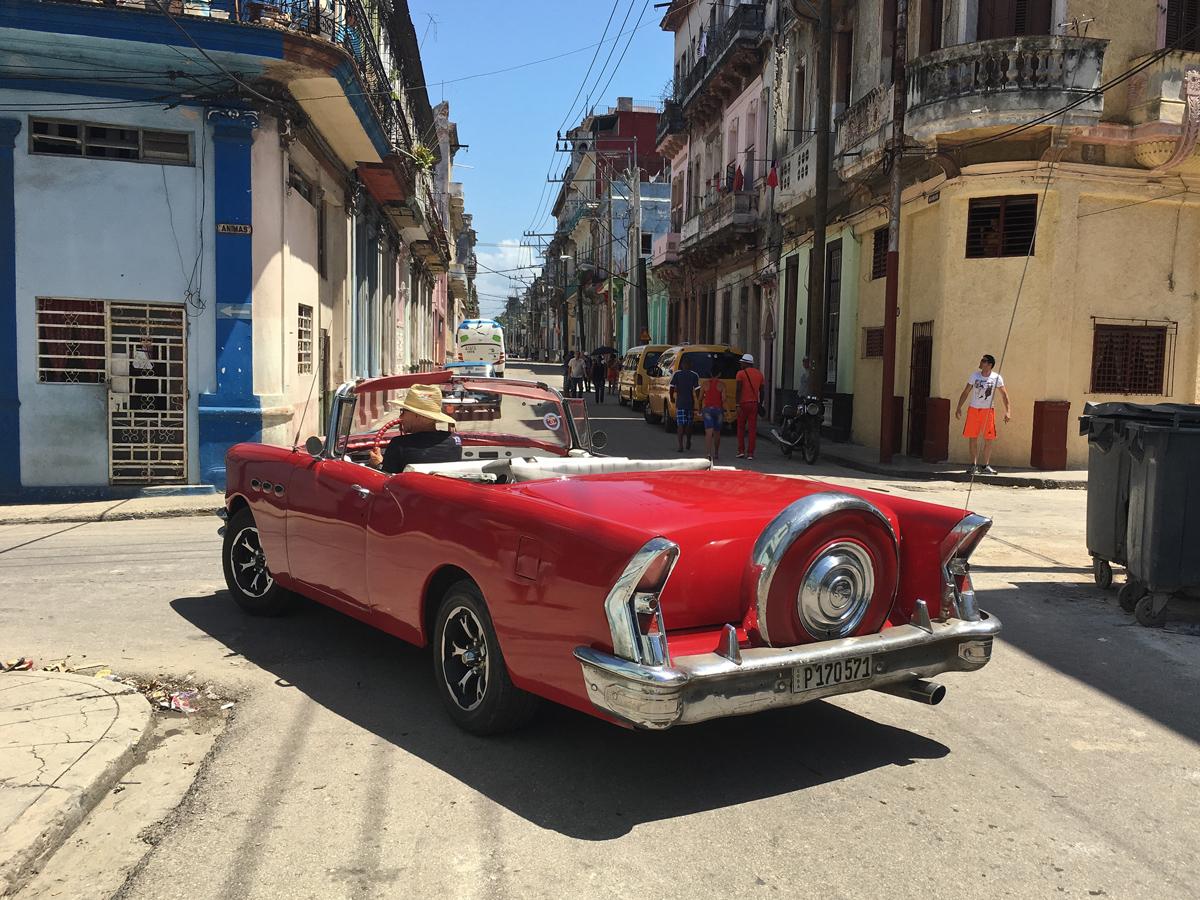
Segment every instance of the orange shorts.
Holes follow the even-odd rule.
[[[991,408],[982,408],[968,407],[967,416],[962,436],[969,438],[978,438],[982,430],[984,439],[990,441],[996,439],[997,435],[995,424],[995,410]]]

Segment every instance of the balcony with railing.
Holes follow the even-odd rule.
[[[728,19],[705,35],[704,52],[689,72],[678,81],[675,98],[686,116],[705,120],[720,112],[726,95],[739,93],[741,84],[751,79],[760,71],[763,58],[762,42],[766,32],[765,4],[740,3],[735,5]]]
[[[894,91],[892,85],[879,85],[850,106],[835,121],[836,132],[834,153],[838,170],[843,178],[848,178],[874,165],[882,155],[890,135],[894,102]]]
[[[929,143],[948,135],[967,136],[971,133],[1020,124],[1079,100],[1084,102],[1055,119],[1049,125],[1090,126],[1099,122],[1103,109],[1104,95],[1095,92],[1101,83],[1107,40],[1059,35],[1040,35],[995,39],[949,47],[918,58],[909,65],[907,132],[918,141]]]
[[[677,232],[669,232],[653,239],[650,263],[652,268],[674,263],[678,261],[681,235]]]
[[[761,191],[757,190],[746,190],[716,194],[711,201],[703,204],[698,214],[686,224],[681,234],[680,249],[685,251],[725,249],[731,241],[754,231],[758,227]],[[694,229],[688,228],[694,223]]]
[[[781,214],[787,213],[815,196],[815,179],[817,168],[816,140],[814,135],[810,135],[807,139],[801,142],[783,157],[779,165],[778,174],[779,184],[774,196],[774,209]]]
[[[683,146],[685,134],[685,125],[680,104],[675,99],[667,99],[659,113],[656,129],[656,147],[660,153],[668,158],[673,157]]]

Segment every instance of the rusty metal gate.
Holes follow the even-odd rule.
[[[933,321],[913,323],[910,365],[909,398],[909,423],[907,453],[911,456],[918,456],[922,454],[926,430],[927,402],[930,395],[933,345]]]
[[[108,305],[109,427],[109,467],[111,484],[162,484],[187,482],[186,396],[186,331],[184,309],[179,306],[112,302]]]

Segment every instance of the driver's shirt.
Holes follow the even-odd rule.
[[[456,433],[438,430],[399,435],[391,440],[385,450],[381,467],[383,471],[393,474],[401,472],[407,465],[453,462],[461,461],[462,455],[462,440]]]

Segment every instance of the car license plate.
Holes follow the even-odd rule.
[[[793,669],[793,691],[798,692],[859,681],[866,679],[872,674],[871,656],[861,656],[823,663],[800,666]]]

